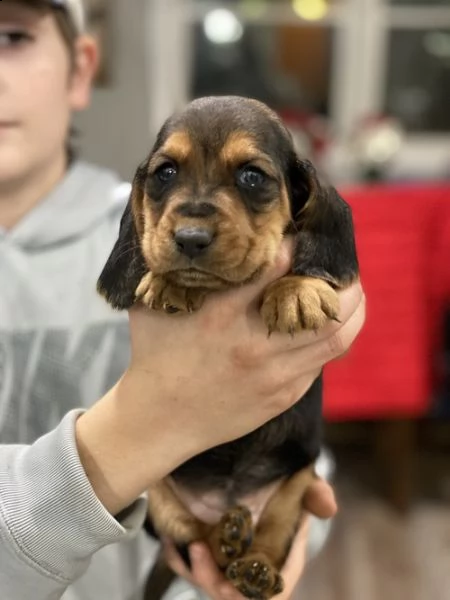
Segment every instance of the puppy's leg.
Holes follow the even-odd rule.
[[[177,544],[181,545],[190,543],[194,541],[202,539],[209,534],[211,527],[202,522],[190,512],[176,495],[166,480],[162,480],[149,488],[148,495],[149,514],[155,529],[159,534],[170,538]]]
[[[160,535],[169,537],[181,549],[186,549],[188,544],[196,540],[203,539],[210,531],[212,527],[203,523],[190,513],[176,495],[166,480],[162,480],[148,489],[148,511],[152,524],[152,528]],[[159,600],[163,597],[173,580],[175,575],[165,562],[162,550],[160,550],[157,560],[147,578],[144,595],[144,600]],[[188,560],[186,566],[190,566]]]
[[[236,506],[228,511],[208,535],[207,541],[217,565],[224,570],[234,560],[243,556],[250,546],[253,538],[253,529],[251,512],[245,506]]]
[[[196,540],[203,540],[209,545],[215,560],[220,568],[226,568],[231,561],[242,556],[251,544],[252,536],[252,520],[250,511],[246,507],[238,506],[230,510],[225,514],[217,525],[209,525],[199,520],[186,509],[167,482],[163,480],[148,490],[149,514],[155,529],[158,533],[169,537],[179,546],[184,546]]]
[[[143,276],[136,290],[136,299],[139,300],[148,307],[154,310],[163,310],[169,313],[182,312],[193,312],[200,309],[206,296],[207,291],[200,288],[184,288],[176,286],[167,281],[165,277],[149,272]]]
[[[302,511],[302,500],[305,493],[315,479],[313,467],[309,467],[297,473],[285,482],[270,500],[265,509],[256,528],[253,542],[248,552],[244,557],[234,561],[229,565],[226,571],[226,576],[245,597],[267,600],[283,590],[284,583],[279,571],[283,565],[289,551],[290,545],[300,522]]]

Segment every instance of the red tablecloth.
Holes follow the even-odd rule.
[[[450,184],[415,185],[381,185],[342,189],[341,193],[351,206],[353,211],[362,280],[367,298],[367,320],[363,330],[347,356],[327,366],[325,372],[325,417],[329,420],[342,420],[373,419],[394,416],[417,416],[425,414],[429,406],[436,374],[435,367],[444,306],[450,300]]]

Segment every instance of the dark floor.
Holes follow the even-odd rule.
[[[337,463],[335,486],[341,510],[334,521],[332,532],[325,548],[307,568],[294,600],[450,600],[450,441],[449,428],[420,426],[414,462],[414,484],[410,509],[402,514],[391,507],[383,496],[380,475],[374,455],[370,423],[353,432],[337,427],[327,437]]]

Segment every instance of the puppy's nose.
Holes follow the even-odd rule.
[[[175,242],[179,251],[192,259],[203,253],[211,244],[213,237],[212,233],[206,229],[195,227],[189,228],[182,228],[175,232],[174,237]]]

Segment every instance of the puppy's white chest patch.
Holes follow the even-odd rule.
[[[224,496],[220,491],[212,491],[205,494],[195,494],[176,484],[173,480],[169,478],[169,482],[175,493],[192,514],[202,521],[212,525],[218,523],[223,515],[232,507],[228,505]],[[244,496],[235,503],[246,507],[251,511],[253,523],[257,523],[265,507],[270,499],[281,485],[281,482],[276,482],[250,495]]]

